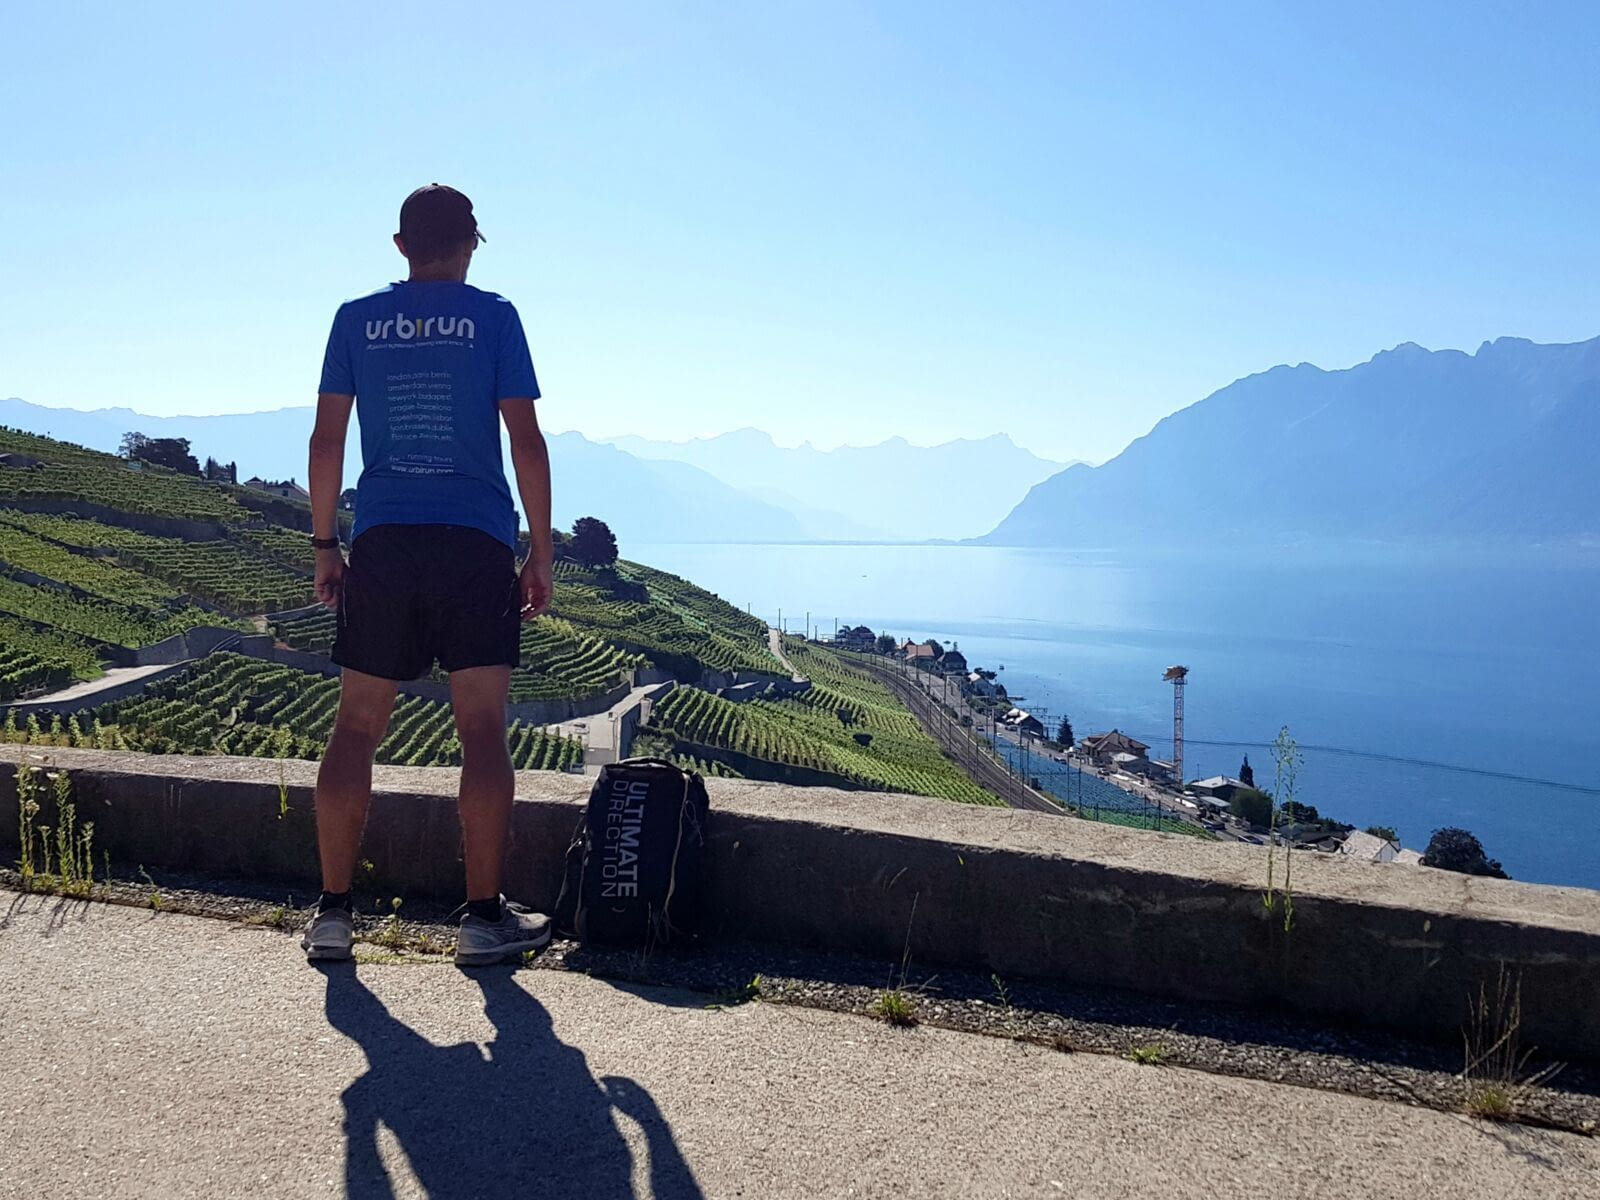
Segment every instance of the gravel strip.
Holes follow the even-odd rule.
[[[1253,1010],[1169,1001],[1106,989],[1090,990],[948,970],[933,973],[854,956],[800,952],[743,944],[644,954],[558,941],[528,965],[530,969],[579,971],[621,986],[665,986],[703,994],[708,1008],[757,1001],[811,1007],[872,1017],[886,990],[899,990],[909,1000],[915,1022],[969,1033],[1023,1040],[1068,1052],[1117,1054],[1144,1062],[1335,1091],[1454,1112],[1464,1111],[1471,1086],[1460,1075],[1463,1051],[1372,1029],[1329,1025]],[[316,894],[248,881],[216,881],[163,871],[156,878],[95,884],[93,900],[238,921],[298,932]],[[360,895],[356,909],[359,962],[428,965],[449,964],[457,924],[443,905],[407,901],[396,910],[388,897]],[[1517,1095],[1516,1120],[1596,1137],[1600,1127],[1600,1070],[1568,1063],[1543,1083]],[[0,870],[0,888],[20,890],[17,872]],[[1549,1065],[1536,1057],[1527,1065],[1529,1075]]]

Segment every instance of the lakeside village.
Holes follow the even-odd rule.
[[[1336,854],[1371,862],[1423,865],[1423,853],[1403,847],[1393,829],[1360,830],[1320,814],[1314,807],[1287,798],[1282,804],[1258,784],[1246,754],[1236,775],[1185,781],[1182,777],[1182,690],[1187,668],[1171,668],[1164,679],[1175,686],[1173,762],[1151,757],[1149,745],[1117,729],[1077,736],[1067,716],[1051,723],[1050,714],[1019,707],[1024,698],[1012,699],[994,671],[971,665],[955,644],[947,649],[936,641],[901,641],[863,626],[846,626],[829,639],[815,637],[818,645],[884,659],[955,713],[959,725],[971,735],[986,738],[999,758],[1031,785],[1087,816],[1091,809],[1109,808],[1113,814],[1150,813],[1159,828],[1173,828],[1175,822],[1219,840],[1278,844],[1310,852]],[[1107,785],[1127,800],[1107,799]]]

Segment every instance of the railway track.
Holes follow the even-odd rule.
[[[926,692],[893,672],[856,657],[857,664],[889,688],[908,707],[925,729],[976,783],[992,792],[1013,808],[1056,814],[1063,814],[1064,808],[1011,774],[1004,764],[975,745],[965,729]]]

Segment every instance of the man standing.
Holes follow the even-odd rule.
[[[415,679],[437,660],[447,674],[462,758],[459,800],[468,900],[455,960],[467,966],[499,962],[549,943],[549,918],[506,903],[500,889],[515,783],[504,719],[511,672],[519,660],[519,626],[547,610],[552,590],[549,463],[533,405],[539,391],[521,323],[510,301],[464,283],[473,253],[483,239],[467,196],[436,183],[412,193],[403,203],[395,244],[409,262],[408,278],[340,306],[326,347],[309,468],[317,598],[338,613],[333,659],[343,668],[338,714],[318,775],[315,804],[324,893],[301,941],[309,959],[345,959],[352,955],[351,887],[371,791],[371,761],[388,728],[398,681]],[[341,552],[336,524],[347,427],[352,405],[357,405],[363,457],[348,564]],[[532,541],[520,572],[515,565],[517,521],[502,464],[499,426],[503,419]]]

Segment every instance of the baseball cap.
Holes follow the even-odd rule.
[[[470,199],[457,189],[436,182],[414,190],[405,200],[400,211],[399,235],[408,242],[426,246],[444,246],[474,237],[479,242],[486,240],[478,228]]]

